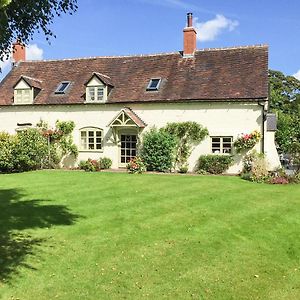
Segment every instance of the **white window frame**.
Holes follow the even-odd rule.
[[[33,102],[33,89],[31,88],[23,88],[21,89],[19,88],[14,90],[14,104],[32,104]]]
[[[86,102],[92,103],[96,103],[103,102],[106,100],[105,93],[106,95],[106,87],[104,86],[100,86],[100,85],[98,86],[87,86],[86,91]],[[92,99],[90,94],[90,90],[93,90],[94,92],[94,99]],[[99,90],[102,90],[102,96],[100,99],[99,94]]]
[[[103,129],[96,127],[84,127],[79,130],[80,134],[80,146],[79,148],[81,152],[103,152]],[[100,138],[100,143],[96,140]],[[96,147],[100,144],[100,148]],[[91,132],[93,132],[93,135],[91,135]],[[91,149],[90,146],[93,145]],[[90,140],[93,139],[93,141]],[[99,134],[100,131],[100,136]]]
[[[233,136],[211,136],[211,152],[212,154],[223,155],[231,155],[233,150]],[[219,139],[220,147],[219,146],[220,152],[214,152],[214,151],[216,147],[213,147],[213,139]],[[224,150],[228,149],[228,147],[224,147],[224,144],[228,144],[228,142],[224,142],[224,139],[230,139],[230,152],[224,152]],[[215,143],[217,143],[216,141]]]

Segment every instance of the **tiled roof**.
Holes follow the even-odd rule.
[[[41,81],[34,78],[33,78],[26,76],[22,75],[13,87],[22,80],[23,80],[31,87],[32,87],[36,88],[41,89],[42,82]]]
[[[188,101],[208,101],[231,100],[235,101],[264,99],[268,98],[268,46],[250,46],[245,47],[197,50],[193,58],[183,58],[179,52],[167,54],[135,56],[109,57],[100,57],[79,59],[40,61],[29,61],[19,63],[2,82],[0,86],[0,105],[9,105],[13,103],[13,87],[21,76],[28,76],[41,82],[41,90],[34,100],[34,104],[75,104],[84,102],[85,84],[95,73],[112,86],[107,103],[157,102]],[[58,95],[54,93],[58,85],[61,81],[70,81],[71,85],[67,94]],[[146,91],[150,78],[162,78],[162,82],[158,91]]]

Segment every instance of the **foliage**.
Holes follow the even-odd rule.
[[[293,111],[299,111],[300,95],[300,81],[292,76],[286,76],[280,71],[269,70],[270,94],[270,108],[276,111],[280,111],[286,113],[290,113]]]
[[[188,172],[188,166],[181,166],[178,171],[178,172],[183,174]]]
[[[56,125],[54,129],[50,129],[47,123],[41,120],[37,125],[37,128],[39,128],[44,136],[47,138],[48,144],[48,155],[45,161],[45,166],[54,168],[58,166],[61,161],[65,156],[72,155],[77,158],[78,152],[77,146],[73,142],[72,133],[75,127],[75,123],[72,121],[61,121],[57,120]]]
[[[31,128],[33,129],[27,129],[20,132],[16,136],[16,141],[15,145],[13,149],[14,161],[14,169],[17,171],[25,171],[37,169],[42,167],[42,164],[48,150],[47,141],[41,134],[39,130]]]
[[[268,175],[269,175],[267,168],[267,163],[265,157],[265,155],[254,150],[250,153],[244,156],[243,161],[243,165],[242,178],[245,179],[256,182],[263,182],[268,179]]]
[[[173,165],[176,142],[175,138],[167,132],[162,130],[158,130],[155,128],[151,128],[150,131],[144,134],[143,139],[141,150],[141,156],[146,166],[147,170],[152,171],[156,171],[163,172],[170,171]]]
[[[179,123],[173,122],[175,123],[168,123],[163,130],[167,132],[176,138],[177,142],[176,146],[175,165],[174,167],[179,169],[183,166],[188,166],[187,162],[192,150],[192,146],[198,144],[203,141],[206,136],[208,136],[208,130],[201,125],[196,122],[177,122]]]
[[[282,72],[269,70],[270,90],[270,107],[278,116],[278,129],[276,133],[276,142],[281,153],[292,154],[295,147],[295,143],[300,143],[300,81],[292,76],[285,76]]]
[[[289,182],[289,181],[286,177],[282,176],[279,176],[275,177],[271,177],[268,181],[268,183],[273,184],[288,184]]]
[[[15,137],[7,133],[1,131],[0,136],[0,171],[3,172],[9,172],[13,171],[14,167],[14,151],[13,151],[15,144]]]
[[[96,160],[89,159],[86,161],[80,161],[79,165],[79,169],[89,172],[93,172],[100,171],[100,165],[98,161]]]
[[[233,157],[228,155],[202,155],[199,157],[198,164],[198,173],[203,174],[209,173],[210,174],[221,174],[225,172],[233,162]]]
[[[234,146],[238,154],[239,153],[243,151],[248,150],[252,148],[258,143],[261,138],[261,134],[259,131],[255,130],[252,133],[248,134],[243,134],[234,141]]]
[[[127,163],[127,168],[128,172],[133,174],[138,173],[142,173],[146,171],[146,167],[143,161],[140,157],[136,157],[130,160],[128,164]]]
[[[102,158],[100,158],[99,161],[100,169],[110,169],[112,165],[112,160],[110,158],[104,157]]]
[[[44,33],[47,40],[54,35],[52,31],[49,28],[53,21],[55,15],[59,16],[64,13],[69,13],[71,14],[77,10],[77,0],[41,0],[37,1],[31,0],[1,0],[0,5],[0,61],[9,56],[11,51],[11,45],[17,40],[23,44],[28,44],[36,31],[40,31]]]

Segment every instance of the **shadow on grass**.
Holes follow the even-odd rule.
[[[47,228],[56,225],[72,225],[79,216],[71,213],[66,206],[60,205],[43,205],[48,200],[21,200],[25,196],[20,190],[12,189],[8,189],[4,190],[0,190],[0,281],[9,281],[14,273],[17,273],[17,266],[23,266],[34,269],[30,266],[25,264],[24,260],[27,255],[34,255],[34,252],[37,246],[41,245],[44,239],[33,238],[32,236],[21,231],[36,228]]]

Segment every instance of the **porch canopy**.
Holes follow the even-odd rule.
[[[134,111],[127,107],[124,107],[117,115],[108,125],[108,127],[115,129],[122,127],[136,127],[140,129],[144,129],[147,125]]]

